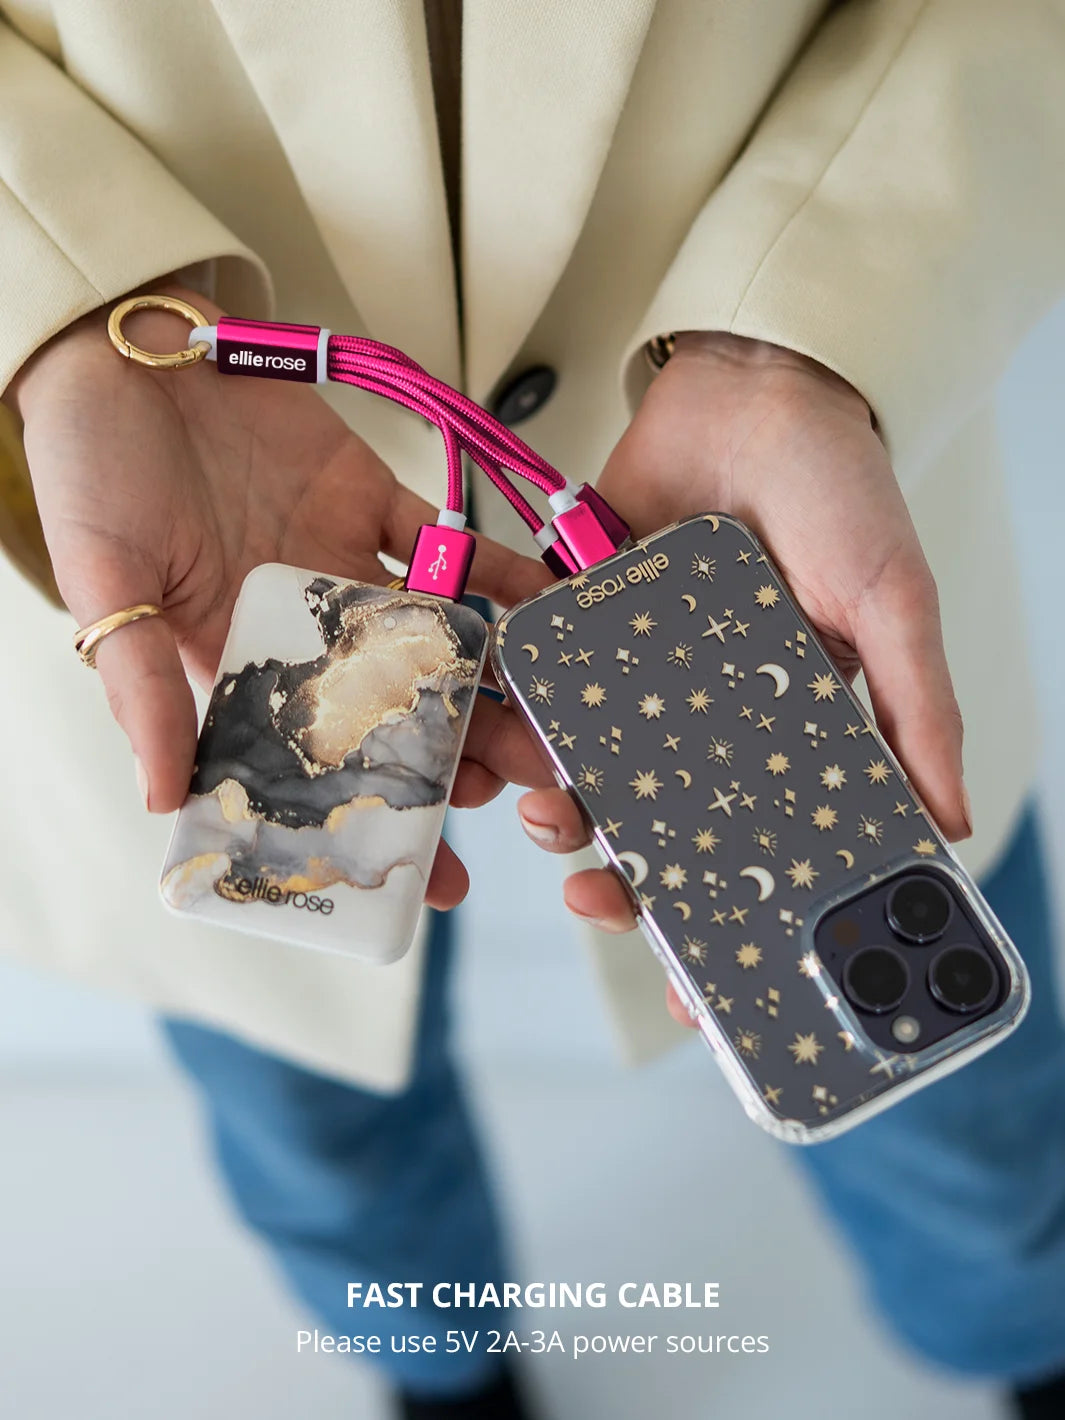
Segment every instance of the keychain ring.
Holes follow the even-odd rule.
[[[108,318],[107,331],[112,344],[121,355],[137,363],[156,369],[179,368],[193,364],[203,359],[212,347],[208,341],[199,341],[194,345],[173,353],[153,353],[133,344],[123,335],[122,324],[126,317],[135,311],[148,309],[163,310],[185,317],[193,328],[209,325],[205,315],[190,304],[178,298],[158,293],[127,298],[114,307]]]

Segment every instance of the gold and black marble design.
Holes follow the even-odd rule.
[[[647,934],[700,1016],[700,1026],[717,1050],[732,1055],[730,1074],[753,1117],[782,1136],[800,1141],[823,1136],[859,1108],[1007,1025],[1022,1009],[1025,979],[1016,954],[995,923],[1005,991],[1000,1007],[925,1051],[886,1050],[872,1038],[814,952],[814,930],[826,908],[909,864],[949,872],[976,904],[981,902],[864,709],[829,658],[757,539],[734,519],[713,515],[681,522],[508,613],[497,628],[496,665],[501,679],[595,828],[599,849],[630,885]],[[571,622],[581,664],[554,666],[550,712],[528,690],[528,665],[553,642],[552,617]],[[604,753],[614,735],[618,754]],[[557,753],[563,736],[571,753]]]
[[[260,915],[255,930],[298,940],[303,929],[330,936],[322,913],[266,914],[262,905],[302,904],[308,895],[329,894],[341,927],[340,892],[356,890],[356,907],[388,955],[395,923],[400,937],[419,907],[478,684],[488,632],[473,610],[404,590],[391,590],[271,565],[252,573],[250,592],[243,593],[202,728],[188,801],[181,810],[164,870],[163,897],[176,910],[195,911],[221,899],[238,916]],[[280,581],[290,589],[280,611],[319,653],[292,658],[259,653],[271,640],[270,627],[258,625],[255,585],[274,598]]]

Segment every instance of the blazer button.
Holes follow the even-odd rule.
[[[552,395],[557,383],[557,376],[554,369],[545,365],[533,366],[517,375],[492,397],[491,411],[497,419],[509,426],[517,425],[539,411]]]

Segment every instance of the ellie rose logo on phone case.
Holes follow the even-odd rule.
[[[628,586],[656,580],[669,566],[669,557],[660,552],[626,568],[624,573],[619,573],[591,586],[579,586],[574,582],[577,593],[576,599],[579,606],[584,609],[627,590]]]

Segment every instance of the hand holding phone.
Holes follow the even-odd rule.
[[[693,514],[724,507],[765,541],[838,667],[849,676],[861,665],[878,725],[902,759],[941,828],[952,842],[972,832],[962,775],[962,726],[944,651],[936,587],[886,448],[863,395],[832,370],[790,349],[721,332],[689,332],[676,336],[675,352],[651,385],[596,485],[641,536]],[[891,426],[894,459],[909,459],[913,451],[905,430]]]
[[[751,1116],[781,1138],[800,1143],[828,1137],[986,1049],[1022,1018],[1028,991],[1023,964],[901,767],[832,661],[760,543],[734,519],[709,514],[673,526],[507,613],[497,628],[496,672],[587,822],[599,853],[627,885],[642,928]]]

